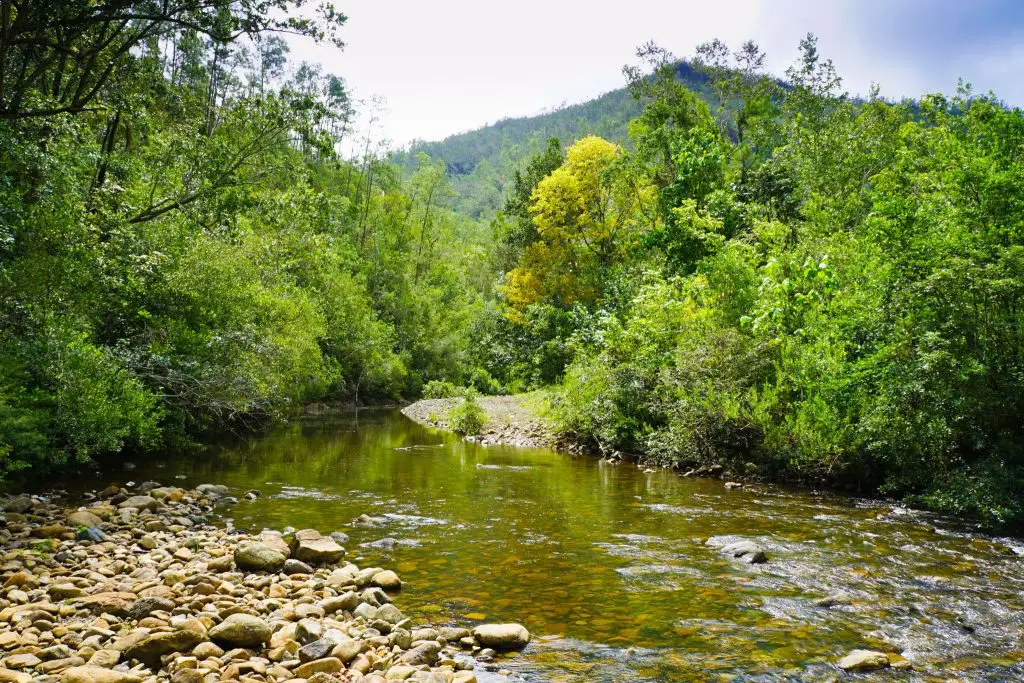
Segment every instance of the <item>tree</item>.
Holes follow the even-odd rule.
[[[267,32],[280,31],[329,39],[340,45],[338,30],[346,19],[329,4],[317,6],[318,21],[299,17],[304,0],[179,0],[164,2],[149,0],[116,0],[98,5],[88,0],[46,0],[39,2],[0,0],[0,119],[15,120],[96,109],[96,102],[113,77],[134,64],[136,51],[145,48],[152,40],[179,29],[194,31],[219,44],[229,43],[244,35],[254,36]]]
[[[646,217],[644,211],[653,197],[652,189],[635,170],[621,148],[600,138],[592,136],[580,140],[567,150],[565,162],[537,184],[532,196],[531,211],[539,240],[525,249],[521,266],[510,273],[506,296],[523,304],[533,303],[541,293],[567,306],[577,301],[594,302],[602,293],[604,275],[623,253],[629,243],[643,228]]]

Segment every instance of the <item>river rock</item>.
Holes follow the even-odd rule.
[[[376,616],[377,608],[370,604],[362,601],[353,611],[353,614],[368,621],[372,620]]]
[[[127,660],[135,659],[144,663],[153,668],[158,667],[161,656],[171,653],[189,651],[205,639],[201,634],[188,630],[175,630],[177,631],[155,633],[147,636],[125,650],[124,655]]]
[[[42,660],[33,653],[28,652],[13,655],[4,659],[4,666],[7,668],[17,670],[30,668],[39,664]]]
[[[291,552],[289,543],[285,541],[281,532],[269,529],[264,529],[259,535],[257,540],[278,550],[287,557],[290,556]]]
[[[858,672],[863,671],[870,671],[889,667],[889,657],[884,653],[875,651],[861,650],[854,650],[839,661],[837,665],[841,670]]]
[[[101,649],[92,654],[87,663],[91,666],[99,667],[108,669],[114,667],[120,660],[121,652],[111,649]]]
[[[203,683],[204,679],[203,673],[196,669],[188,668],[183,668],[176,671],[171,677],[171,683]]]
[[[100,517],[86,510],[75,510],[67,516],[68,524],[74,526],[95,527],[100,525],[103,521]]]
[[[749,564],[759,564],[767,561],[767,556],[762,548],[754,542],[745,540],[727,544],[720,549],[722,553],[741,560]]]
[[[265,543],[253,541],[240,542],[234,553],[234,561],[239,569],[247,571],[276,573],[282,569],[287,559],[285,554]]]
[[[320,621],[313,619],[301,619],[295,626],[295,632],[294,637],[297,642],[303,645],[308,644],[321,638],[323,634],[323,629]]]
[[[229,491],[228,487],[224,485],[207,484],[203,484],[196,487],[196,492],[204,496],[211,498],[218,498],[228,495]]]
[[[311,661],[303,664],[295,669],[294,673],[297,678],[309,678],[315,674],[320,673],[324,673],[329,674],[341,671],[344,667],[342,663],[339,659],[332,657],[327,657],[322,659]]]
[[[400,664],[389,668],[385,675],[385,681],[408,680],[418,671],[417,666],[408,664]]]
[[[341,560],[345,553],[345,549],[331,538],[321,536],[316,530],[306,529],[296,533],[291,546],[292,555],[298,560],[315,565],[334,564]]]
[[[362,591],[359,596],[359,600],[362,602],[367,602],[377,607],[392,602],[385,591],[379,587],[373,586]]]
[[[33,507],[34,503],[32,499],[26,495],[21,495],[8,500],[4,504],[2,509],[6,512],[11,512],[21,514],[25,513]]]
[[[32,532],[32,536],[40,538],[57,539],[73,532],[70,528],[62,524],[48,524],[35,528]]]
[[[355,584],[355,573],[347,566],[334,569],[325,581],[326,585],[333,587],[351,586]]]
[[[106,613],[121,617],[125,616],[136,598],[136,594],[124,592],[106,592],[85,596],[76,600],[78,604],[98,615]]]
[[[67,599],[80,597],[84,594],[84,590],[72,583],[63,583],[53,585],[48,588],[48,593],[53,600],[58,601]]]
[[[135,601],[129,609],[126,618],[133,620],[139,620],[147,616],[156,611],[162,611],[171,612],[175,607],[175,603],[172,599],[156,596],[147,596]]]
[[[123,672],[97,666],[87,665],[67,669],[61,677],[62,683],[140,683],[143,679],[134,673],[130,672]]]
[[[295,558],[288,558],[285,562],[282,568],[281,573],[288,575],[303,574],[312,574],[314,570],[311,566]]]
[[[268,642],[272,634],[272,628],[261,618],[242,613],[237,613],[229,616],[222,622],[208,631],[211,640],[224,643],[238,647],[256,647]]]
[[[384,570],[372,575],[371,584],[386,590],[400,590],[402,583],[396,572],[390,570]]]
[[[325,638],[321,638],[305,645],[298,650],[297,654],[300,661],[304,663],[323,658],[329,656],[336,645],[335,641]]]
[[[472,634],[481,645],[496,650],[511,650],[522,649],[530,642],[531,636],[529,632],[524,626],[517,624],[483,624],[474,628]]]
[[[159,503],[155,498],[147,495],[136,495],[128,498],[118,504],[118,508],[135,508],[141,510],[152,510],[158,507]]]
[[[33,675],[26,673],[12,670],[4,668],[0,668],[0,683],[31,683],[33,679]]]
[[[397,624],[405,618],[401,611],[392,604],[385,604],[376,609],[374,613],[373,618],[382,620],[390,624]]]
[[[341,595],[325,599],[319,603],[327,616],[339,611],[352,611],[359,605],[359,598],[356,593],[349,591]]]
[[[343,638],[331,649],[330,656],[337,658],[346,664],[354,659],[362,650],[362,642],[352,638]]]
[[[210,523],[216,501],[223,501],[228,489],[208,487],[201,491],[128,482],[124,488],[113,486],[101,496],[87,493],[80,499],[96,503],[75,509],[39,497],[13,504],[27,509],[0,517],[0,552],[3,556],[0,584],[0,683],[62,682],[137,683],[204,683],[304,679],[310,683],[329,683],[348,670],[370,682],[383,683],[385,673],[408,674],[416,681],[472,681],[455,673],[469,664],[439,655],[442,644],[438,629],[415,630],[385,591],[401,587],[397,574],[381,568],[344,563],[332,571],[310,566],[342,561],[344,534],[324,537],[312,529],[295,533],[296,558],[280,532],[265,531],[256,537]],[[54,535],[65,542],[48,541],[55,554],[50,555],[36,539]]]
[[[423,665],[433,665],[437,660],[440,650],[440,644],[434,641],[426,641],[404,653],[399,659],[401,663],[414,666]]]

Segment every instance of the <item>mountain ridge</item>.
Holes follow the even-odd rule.
[[[418,154],[425,153],[433,161],[443,161],[455,193],[453,208],[473,218],[489,218],[497,212],[503,201],[506,188],[511,183],[515,173],[530,156],[543,150],[548,138],[558,138],[564,146],[589,135],[596,135],[624,146],[630,145],[627,134],[629,122],[641,112],[642,106],[624,86],[582,102],[562,107],[550,112],[530,116],[508,117],[476,129],[454,134],[438,141],[414,141],[408,150],[395,155],[395,160],[409,171],[416,167]],[[677,65],[677,78],[706,100],[711,97],[707,87],[708,77],[684,60]]]

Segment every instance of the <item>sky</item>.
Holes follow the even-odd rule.
[[[342,76],[360,100],[382,99],[383,108],[374,137],[382,135],[396,147],[416,139],[435,140],[510,117],[532,115],[565,104],[581,102],[624,85],[621,66],[635,61],[635,48],[651,39],[680,57],[691,56],[698,44],[718,37],[734,48],[747,39],[756,41],[767,54],[767,70],[780,76],[796,57],[799,40],[809,31],[818,35],[821,55],[832,59],[850,94],[865,94],[875,82],[887,98],[955,91],[959,76],[968,80],[978,92],[992,90],[1011,105],[1024,103],[1024,0],[641,0],[518,0],[513,3],[484,0],[333,0],[337,8],[349,17],[342,34],[347,46],[342,50],[301,39],[292,42],[292,59],[319,62],[326,72]]]

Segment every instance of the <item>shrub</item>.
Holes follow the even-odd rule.
[[[475,392],[469,391],[461,402],[450,410],[447,417],[450,428],[454,431],[463,435],[472,436],[480,433],[487,420],[487,415],[476,399]]]
[[[460,395],[460,391],[455,385],[450,382],[439,380],[431,380],[423,387],[423,397],[427,399],[449,398],[453,398]]]
[[[477,391],[485,395],[497,395],[503,393],[504,389],[500,383],[483,367],[477,367],[474,371],[470,379],[470,386]]]

